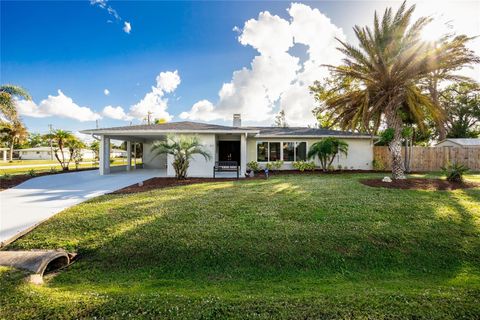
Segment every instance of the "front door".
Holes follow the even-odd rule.
[[[240,141],[219,141],[219,161],[236,161],[239,166],[240,164]]]

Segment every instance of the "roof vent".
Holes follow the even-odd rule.
[[[241,114],[233,114],[233,127],[241,127]]]

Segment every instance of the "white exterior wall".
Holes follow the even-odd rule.
[[[372,170],[373,152],[373,143],[371,139],[364,138],[360,139],[358,138],[352,139],[342,138],[342,140],[348,143],[349,147],[347,156],[343,155],[338,155],[332,164],[336,169],[340,165],[345,169],[368,170]],[[321,139],[284,138],[248,138],[247,145],[247,161],[257,161],[257,142],[307,142],[307,152],[311,145]],[[291,162],[285,162],[281,169],[286,170],[294,169]],[[319,160],[315,159],[316,166],[320,166]],[[265,162],[259,162],[262,167],[264,166]]]
[[[155,156],[155,153],[151,151],[151,147],[152,147],[154,141],[149,141],[151,142],[144,142],[143,145],[143,168],[148,169],[161,169],[165,170],[167,165],[167,155],[161,155]]]
[[[23,151],[21,149],[17,151],[19,151],[19,155],[22,160],[51,160],[52,156],[49,151],[42,150],[38,151],[31,150]],[[83,149],[85,150],[82,150],[82,159],[94,159],[95,155],[93,151],[87,149]],[[64,155],[67,160],[70,156],[70,152],[66,150],[64,150]],[[55,157],[55,150],[53,153],[53,159],[57,159]],[[60,153],[59,154],[61,157]]]

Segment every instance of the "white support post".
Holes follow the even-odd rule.
[[[131,141],[126,141],[127,157],[127,171],[130,171],[131,169],[131,156],[132,154]]]
[[[137,154],[136,150],[137,144],[138,143],[134,142],[134,163],[133,168],[136,169],[137,161]]]
[[[6,162],[7,160],[7,150],[4,150],[2,151],[3,155],[3,161]]]
[[[110,173],[110,138],[106,137],[102,134],[100,142],[99,155],[99,169],[100,175],[105,175]]]
[[[246,172],[247,156],[247,142],[246,144],[247,138],[247,133],[243,134],[241,134],[240,156],[240,176],[243,177],[244,177]]]

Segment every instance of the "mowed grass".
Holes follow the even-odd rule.
[[[480,189],[445,191],[422,191],[373,188],[362,185],[357,180],[381,175],[363,174],[339,175],[286,175],[263,180],[209,183],[177,187],[130,195],[109,195],[100,197],[62,212],[23,238],[10,245],[9,249],[62,248],[80,253],[80,259],[70,267],[56,275],[48,277],[46,285],[36,286],[23,282],[24,272],[6,268],[0,269],[0,316],[6,319],[35,318],[70,318],[221,319],[416,318],[441,319],[480,318]],[[480,175],[470,175],[467,179],[480,182]]]

